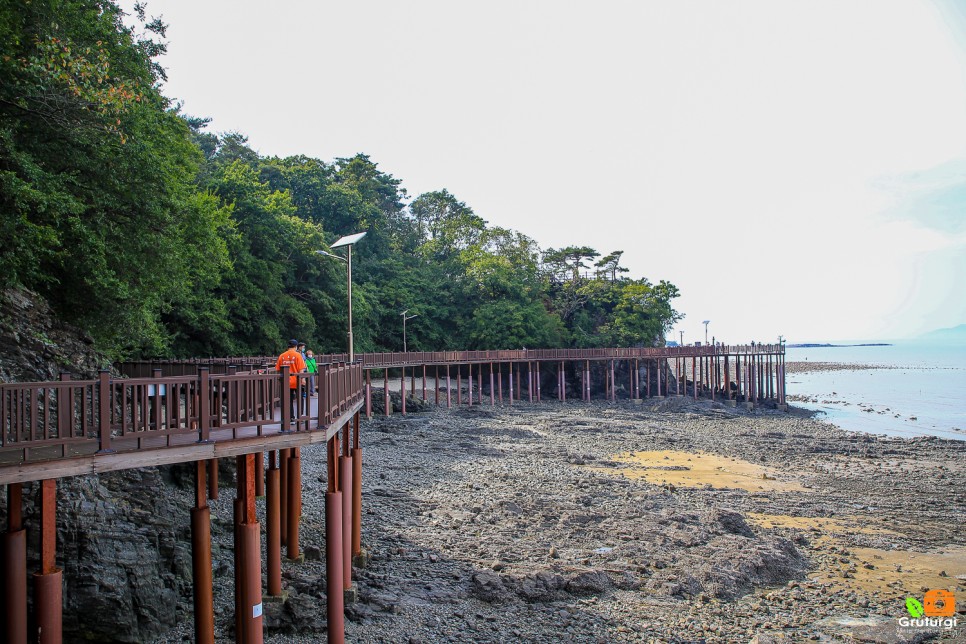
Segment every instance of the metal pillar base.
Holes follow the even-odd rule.
[[[263,640],[263,616],[260,555],[260,525],[256,522],[239,525],[236,533],[240,539],[236,545],[240,552],[240,559],[243,564],[242,574],[235,577],[241,582],[240,602],[242,611],[243,642],[253,644],[261,644]]]
[[[0,543],[2,543],[2,557],[4,574],[3,583],[5,606],[4,640],[11,644],[26,644],[28,631],[27,620],[27,579],[26,556],[26,531],[21,529],[0,535]]]
[[[346,590],[352,586],[352,573],[351,569],[352,559],[351,545],[352,535],[352,482],[353,474],[351,456],[340,456],[340,462],[339,473],[341,478],[342,510],[342,536],[343,558],[343,586]]]
[[[371,560],[371,555],[364,547],[358,553],[354,555],[353,560],[353,567],[362,569],[367,568]]]
[[[36,614],[35,641],[39,644],[60,644],[62,640],[62,610],[63,600],[62,596],[63,580],[63,574],[61,570],[55,570],[48,573],[34,573],[34,609]]]
[[[327,607],[326,613],[327,627],[327,640],[329,644],[342,644],[344,640],[344,598],[343,591],[342,496],[342,492],[327,492],[325,499],[326,541],[326,585]]]
[[[214,635],[214,620],[210,528],[210,511],[208,506],[191,509],[192,563],[195,633],[195,642],[203,644],[213,644],[215,640]]]
[[[343,601],[344,605],[349,604],[355,603],[359,600],[359,595],[358,590],[355,584],[352,584],[352,586],[343,590]]]

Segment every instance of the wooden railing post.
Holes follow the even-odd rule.
[[[57,389],[57,424],[58,428],[57,432],[58,438],[64,439],[72,436],[72,427],[73,415],[72,410],[73,404],[73,398],[71,386],[66,386]],[[60,372],[60,382],[67,382],[71,380],[71,374],[67,372]]]
[[[199,402],[198,413],[199,431],[200,433],[199,442],[204,443],[208,442],[209,436],[211,416],[210,411],[210,390],[209,367],[198,367],[198,396]]]
[[[331,408],[330,397],[330,365],[326,364],[322,366],[319,394],[319,404],[320,413],[325,425],[330,424],[331,420],[330,412]]]
[[[291,414],[291,391],[289,386],[290,380],[290,366],[283,365],[281,371],[281,385],[280,398],[281,416],[282,420],[281,425],[281,432],[290,431],[290,426],[292,421]]]
[[[109,453],[113,452],[111,445],[111,411],[110,372],[102,369],[99,373],[98,386],[98,403],[99,421],[98,425],[99,439],[99,453]]]

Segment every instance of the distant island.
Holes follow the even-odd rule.
[[[787,348],[815,348],[838,347],[859,347],[882,346],[893,346],[889,343],[872,343],[850,344],[840,344],[818,343],[801,343],[799,344],[787,344]]]
[[[932,341],[961,342],[966,341],[966,324],[962,324],[955,327],[939,329],[930,332],[920,336],[919,339]]]

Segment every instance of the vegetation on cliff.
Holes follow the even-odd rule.
[[[624,277],[620,250],[602,256],[593,248],[541,249],[536,241],[515,231],[489,225],[472,208],[444,189],[409,198],[400,180],[384,172],[366,154],[327,162],[305,156],[282,158],[259,156],[240,133],[213,134],[206,130],[207,120],[188,116],[160,90],[165,71],[154,61],[164,51],[164,25],[139,9],[135,27],[127,27],[116,4],[101,0],[46,1],[0,5],[0,236],[0,287],[26,287],[46,297],[62,317],[91,333],[99,347],[115,358],[273,353],[291,336],[306,340],[317,351],[344,351],[346,322],[344,265],[314,252],[344,234],[365,231],[369,234],[355,250],[354,293],[356,351],[402,350],[401,311],[420,314],[409,325],[408,346],[413,350],[625,345],[652,344],[680,317],[670,304],[678,292],[672,284]]]

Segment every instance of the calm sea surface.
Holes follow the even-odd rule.
[[[892,346],[868,347],[787,348],[786,361],[832,362],[893,367],[888,369],[866,369],[788,374],[788,395],[801,395],[819,399],[817,403],[792,402],[797,405],[823,412],[825,419],[844,429],[897,436],[933,435],[944,438],[966,440],[966,345],[954,346],[907,342],[898,342]]]

